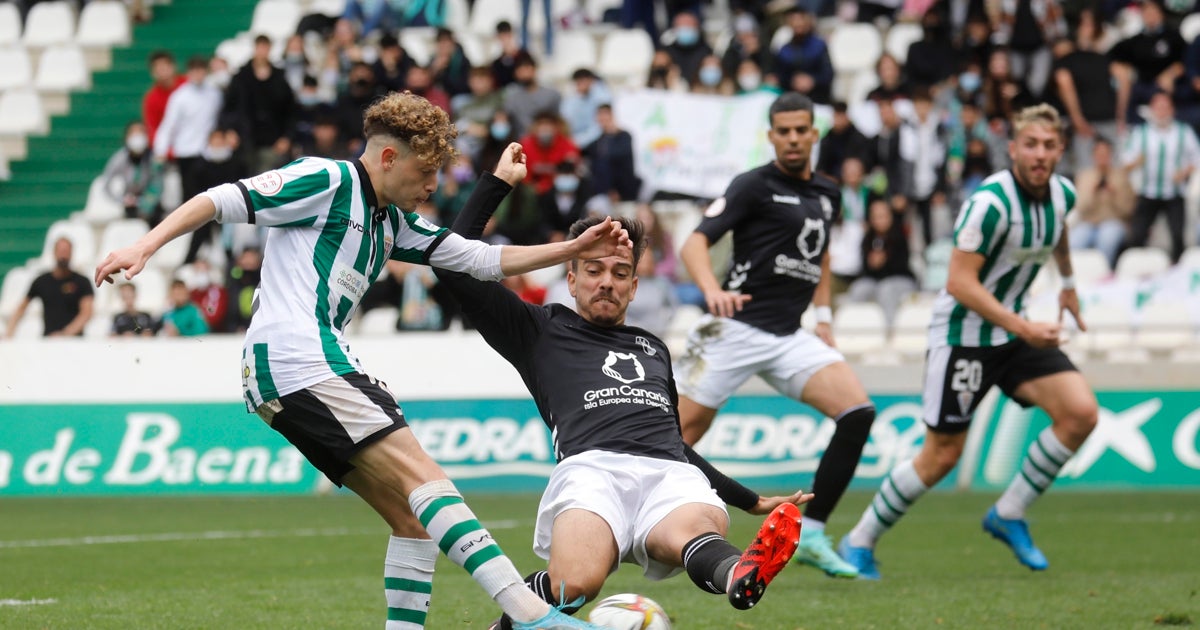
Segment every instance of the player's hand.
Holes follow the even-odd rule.
[[[495,176],[511,186],[515,186],[526,178],[527,172],[526,157],[521,144],[513,142],[502,152],[500,160],[494,172]]]
[[[705,293],[705,299],[709,313],[721,317],[733,317],[736,312],[740,311],[744,307],[745,303],[751,300],[751,296],[722,290],[719,290]]]
[[[1072,289],[1064,289],[1060,292],[1059,301],[1060,310],[1059,313],[1059,324],[1063,323],[1063,316],[1064,312],[1069,312],[1081,331],[1086,332],[1087,327],[1081,316],[1080,306],[1078,296],[1076,290]]]
[[[1061,324],[1054,322],[1034,322],[1026,321],[1023,329],[1019,334],[1020,337],[1035,348],[1044,349],[1058,347],[1061,343],[1060,336],[1061,328]]]
[[[151,252],[136,244],[112,252],[96,267],[94,281],[97,288],[104,282],[113,283],[112,275],[121,271],[125,271],[124,276],[126,280],[130,280],[142,270],[150,257]]]
[[[606,217],[602,222],[590,228],[568,243],[575,249],[575,258],[585,259],[595,259],[616,256],[632,258],[633,245],[627,232],[619,221],[615,221],[610,217]]]
[[[815,329],[816,336],[830,348],[836,348],[837,346],[834,338],[831,324],[826,322],[821,322],[816,324]]]
[[[806,492],[802,489],[792,495],[786,496],[760,497],[758,503],[748,511],[750,514],[761,515],[765,515],[771,512],[775,508],[784,503],[791,503],[798,506],[810,501],[815,495]]]

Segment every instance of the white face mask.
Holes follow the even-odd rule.
[[[207,77],[207,81],[212,85],[221,89],[225,89],[229,84],[231,80],[231,74],[227,71],[218,71],[211,74]]]
[[[738,76],[737,81],[741,89],[745,91],[751,91],[757,89],[761,84],[761,75],[755,74],[744,74]]]
[[[145,152],[149,143],[147,135],[144,133],[139,132],[130,135],[126,140],[126,148],[131,152],[139,155]]]
[[[205,148],[203,155],[208,161],[218,163],[224,162],[228,160],[232,157],[233,151],[230,147],[214,147],[210,146]]]

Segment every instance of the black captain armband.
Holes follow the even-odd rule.
[[[719,471],[709,462],[697,453],[689,446],[685,444],[684,448],[687,461],[698,468],[709,481],[719,497],[727,504],[745,511],[751,510],[758,502],[760,497],[757,493]]]

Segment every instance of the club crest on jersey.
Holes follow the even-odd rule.
[[[825,224],[823,220],[805,218],[803,227],[797,239],[797,246],[801,254],[807,258],[814,258],[820,254],[824,246],[826,236],[825,233]]]
[[[634,353],[621,353],[613,351],[609,351],[602,367],[602,373],[624,384],[630,384],[644,380],[646,371]]]
[[[974,394],[969,391],[961,391],[957,393],[957,400],[961,414],[964,417],[968,416],[968,411],[973,400]]]
[[[656,350],[650,343],[647,338],[640,336],[635,337],[635,342],[639,345],[648,356],[656,356]]]
[[[283,177],[276,171],[267,171],[251,178],[250,181],[251,188],[263,195],[270,196],[279,192],[283,186]]]

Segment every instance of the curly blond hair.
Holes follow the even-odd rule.
[[[1061,119],[1056,109],[1045,103],[1024,108],[1014,115],[1013,124],[1014,137],[1030,124],[1045,124],[1055,131],[1061,134],[1062,130],[1062,124]]]
[[[418,95],[406,91],[391,93],[377,100],[367,108],[364,114],[364,135],[368,141],[378,137],[388,137],[402,142],[422,162],[431,167],[439,168],[458,156],[454,144],[457,132],[445,111]]]

